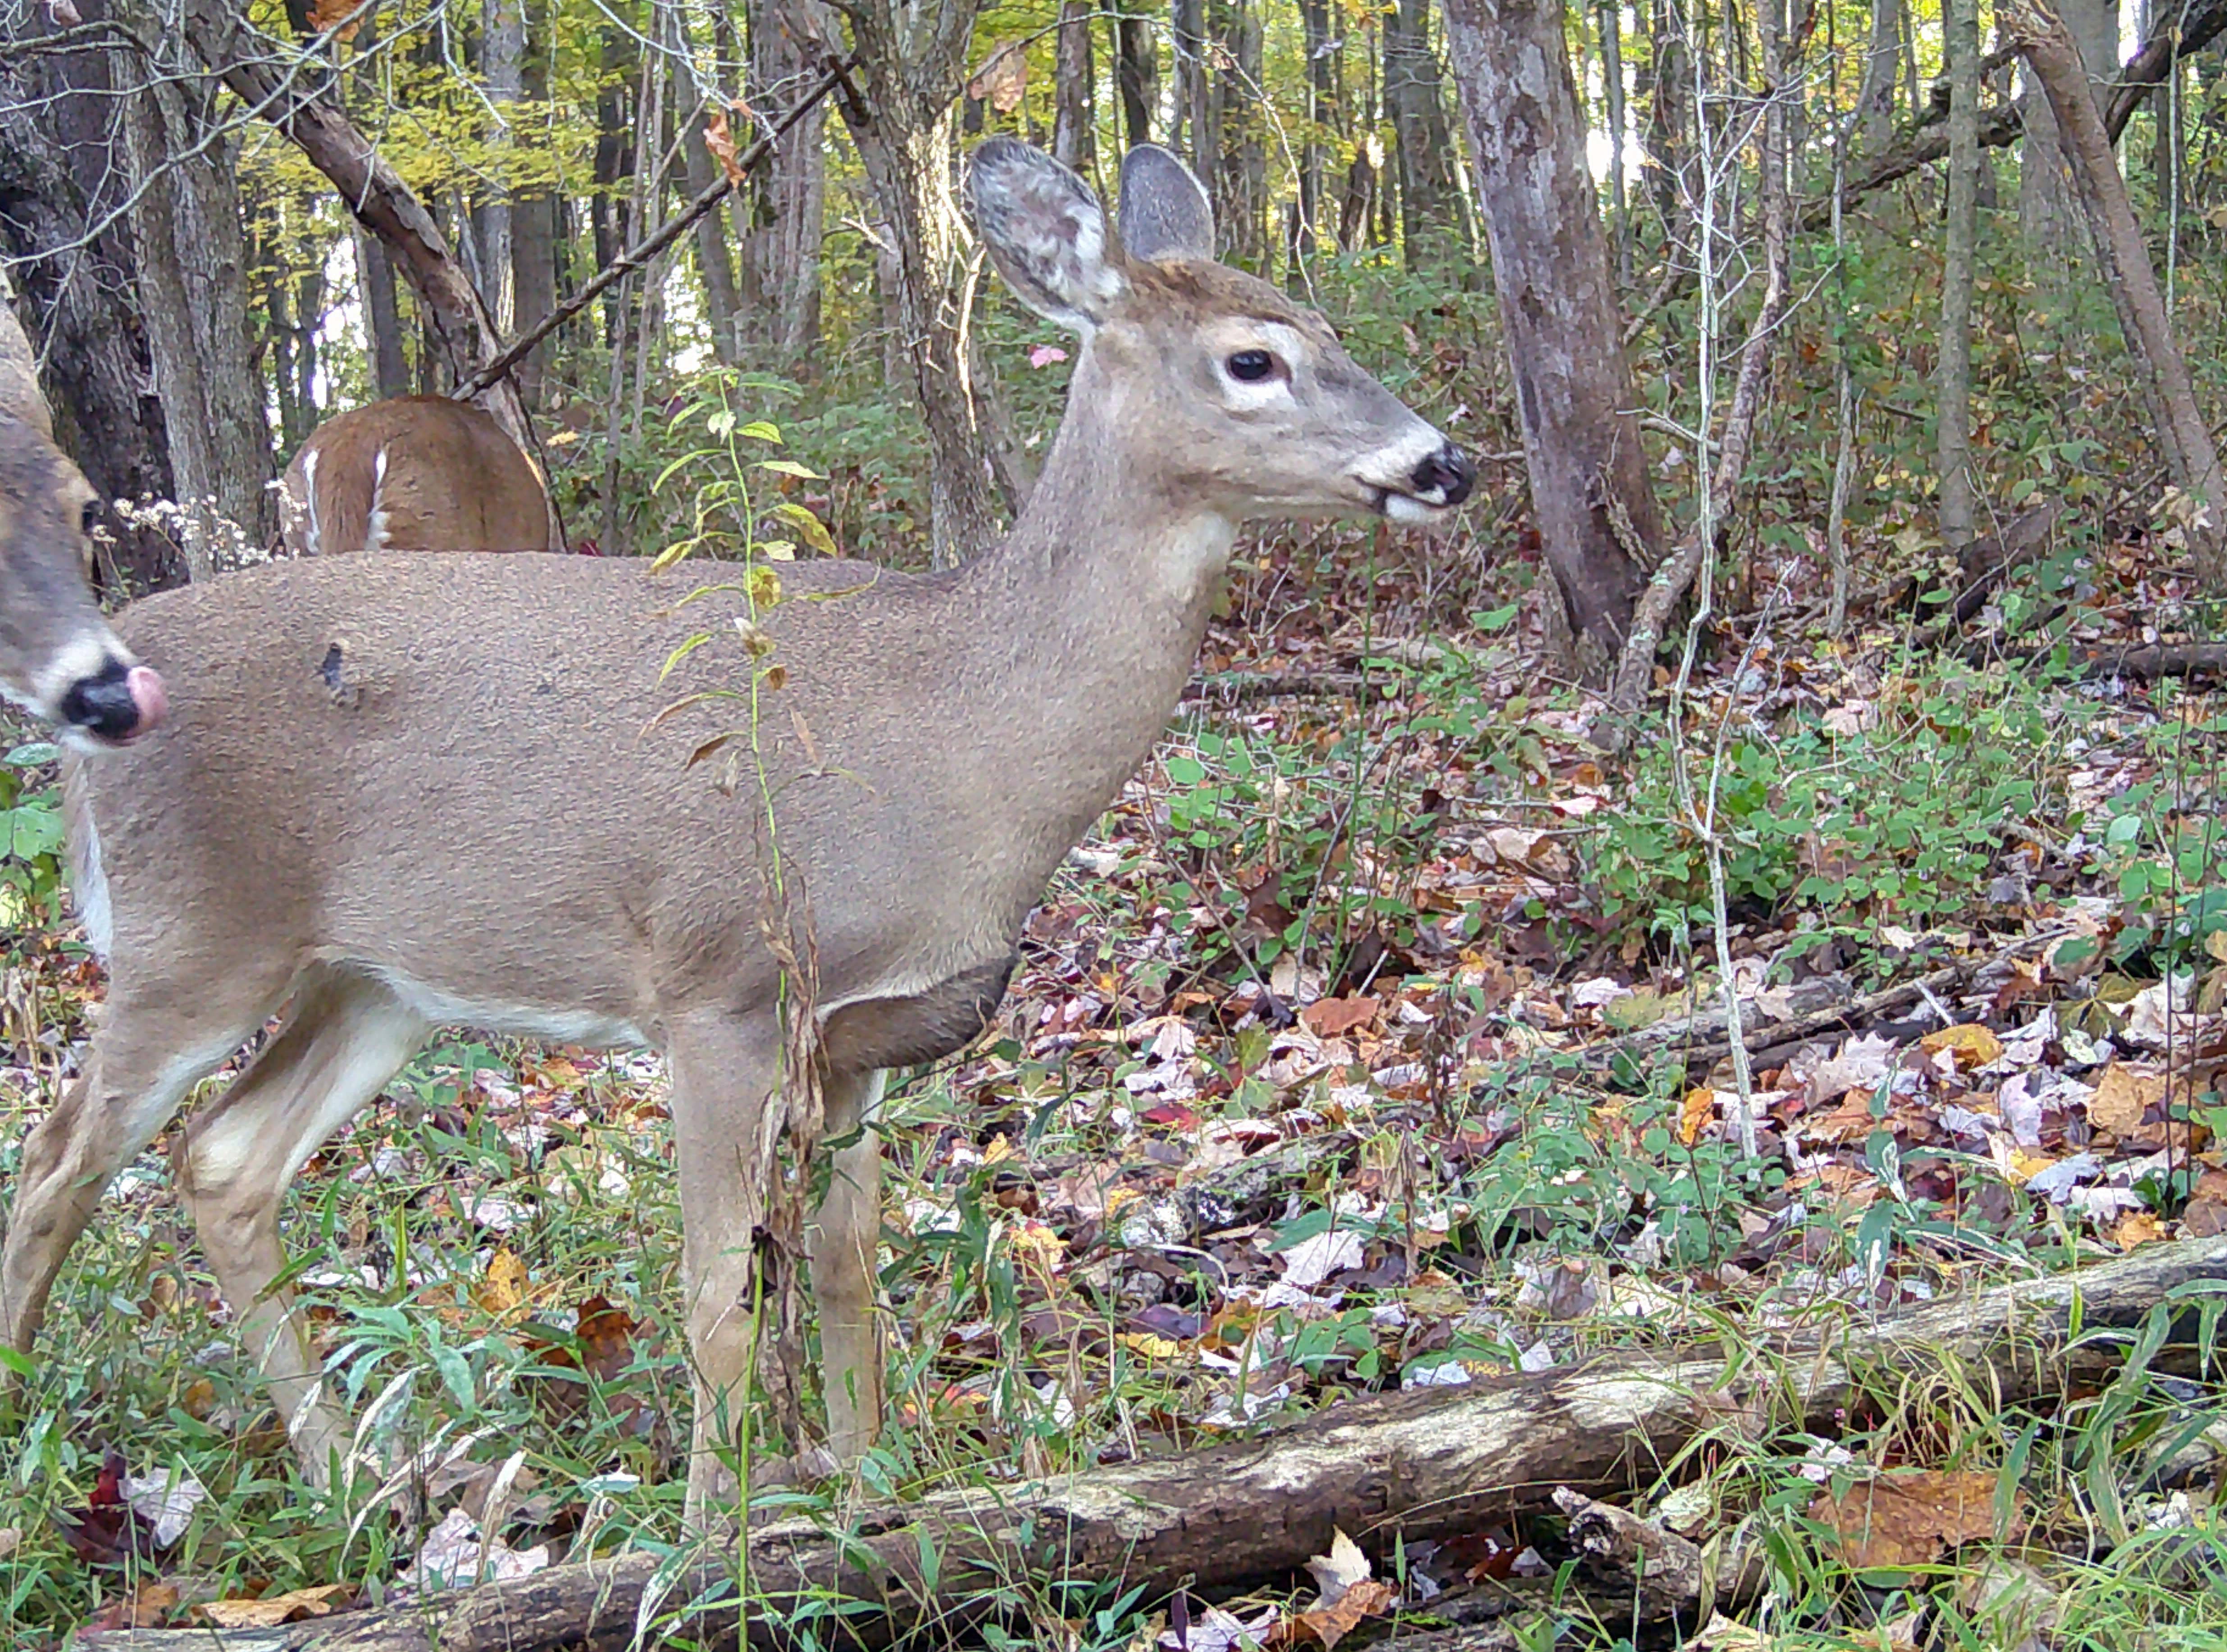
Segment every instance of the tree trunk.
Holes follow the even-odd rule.
[[[1871,156],[1883,150],[1892,138],[1897,73],[1899,64],[1903,0],[1873,0],[1869,38],[1854,112],[1854,130],[1859,153]]]
[[[1385,18],[1385,98],[1396,143],[1402,239],[1407,266],[1412,270],[1434,265],[1452,255],[1455,150],[1447,122],[1439,64],[1429,37],[1429,0],[1399,0]]]
[[[182,509],[182,547],[195,580],[237,563],[243,550],[261,551],[276,539],[275,506],[267,485],[274,474],[264,389],[252,363],[234,146],[213,128],[214,99],[201,78],[181,63],[143,63],[136,52],[118,51],[112,59],[118,74],[141,77],[122,102],[122,118],[137,198],[131,214],[156,390],[163,405],[176,501]],[[156,18],[126,13],[146,38],[162,38]]]
[[[489,137],[498,155],[512,143],[511,114],[521,94],[526,34],[523,0],[483,0],[482,47],[482,74],[495,125]],[[499,331],[507,332],[515,326],[516,305],[512,290],[514,213],[508,178],[499,175],[493,194],[475,211],[480,228],[481,290]]]
[[[557,202],[543,186],[513,193],[510,201],[510,304],[520,333],[541,324],[541,319],[557,310],[557,246],[561,239],[557,218]],[[538,343],[516,367],[520,397],[535,412],[544,407],[544,375],[548,370],[548,343]],[[548,44],[535,39],[519,81],[527,97],[542,103],[548,96]],[[386,277],[388,303],[394,298],[394,275]],[[401,354],[401,334],[397,334],[397,360]]]
[[[895,265],[897,333],[926,427],[930,455],[931,555],[938,566],[956,565],[993,545],[1003,531],[1004,513],[992,465],[997,414],[982,405],[989,384],[979,383],[961,342],[974,284],[963,251],[966,237],[954,183],[951,133],[952,101],[976,16],[979,0],[954,0],[931,14],[891,0],[852,6],[849,14],[862,85],[862,103],[845,105],[845,118],[883,222]]]
[[[1225,254],[1232,262],[1256,271],[1265,270],[1268,258],[1267,157],[1259,101],[1263,70],[1263,29],[1256,0],[1224,0],[1220,38],[1223,61],[1218,70],[1216,98],[1222,154],[1221,170],[1222,194],[1217,200],[1217,233]]]
[[[1056,84],[1053,154],[1060,162],[1086,178],[1094,177],[1095,162],[1093,101],[1094,71],[1088,0],[1062,0],[1056,50]]]
[[[112,133],[115,106],[105,51],[95,48],[0,59],[0,252],[16,262],[8,273],[17,290],[16,313],[42,364],[42,386],[60,442],[105,501],[166,501],[175,494],[163,407],[145,389],[150,376],[144,332],[136,304],[136,265],[125,225],[115,220],[86,239],[96,221],[123,203],[127,170]],[[175,544],[150,524],[122,523],[107,571],[131,595],[179,584],[187,571]],[[0,41],[18,45],[54,32],[44,8],[22,8],[0,14]]]
[[[1334,115],[1330,0],[1298,0],[1305,55],[1307,99],[1300,150],[1297,214],[1298,232],[1292,252],[1295,268],[1316,253],[1324,203],[1324,137]]]
[[[1979,38],[1975,0],[1944,0],[1944,41],[1951,87],[1948,201],[1943,271],[1937,433],[1940,533],[1950,550],[1961,552],[1973,539],[1976,488],[1971,466],[1970,342],[1977,224],[1976,184],[1981,154],[1977,143]]]
[[[2052,112],[2050,96],[2029,73],[2019,105],[2025,134],[2020,157],[2020,221],[2037,284],[2050,301],[2048,308],[2060,309],[2070,296],[2068,251],[2083,244],[2083,219],[2071,178],[2059,124]],[[2091,86],[2116,79],[2118,67],[2118,10],[2116,0],[2066,0],[2061,12]]]
[[[712,99],[700,97],[685,67],[695,50],[683,10],[658,8],[658,16],[667,32],[670,86],[667,96],[673,119],[679,124],[688,195],[692,199],[711,187],[719,173],[707,144],[707,123],[718,105]],[[716,357],[724,366],[738,367],[745,358],[740,297],[722,214],[714,212],[698,219],[693,232],[697,265],[704,290],[706,323]],[[739,148],[750,140],[745,131],[730,132]]]
[[[1133,15],[1114,0],[1107,0],[1107,13],[1114,35],[1118,86],[1128,147],[1152,141],[1152,118],[1158,101],[1158,72],[1155,39],[1149,19]]]
[[[2227,593],[2227,493],[2217,454],[2168,316],[2077,47],[2063,23],[2041,0],[2004,0],[1999,13],[2005,33],[2020,48],[2028,66],[2048,95],[2076,188],[2098,252],[2128,348],[2141,368],[2153,424],[2173,482],[2183,496],[2179,528],[2186,537],[2201,584],[2213,595]]]
[[[1626,101],[1621,47],[1621,0],[1604,0],[1598,11],[1607,118],[1610,124],[1610,179],[1617,276],[1619,285],[1628,287],[1631,278],[1629,216],[1625,175]]]
[[[1666,227],[1684,221],[1682,169],[1694,130],[1694,113],[1692,60],[1677,0],[1651,0],[1650,18],[1652,73],[1647,146],[1653,164],[1650,170],[1656,210]]]
[[[1585,165],[1585,126],[1563,42],[1560,5],[1554,0],[1448,0],[1445,13],[1452,67],[1469,122],[1506,343],[1515,381],[1537,526],[1566,607],[1576,668],[1598,678],[1624,641],[1643,572],[1619,535],[1619,522],[1651,558],[1660,551],[1661,529],[1634,411],[1638,404],[1622,348],[1620,326],[1591,176]]]
[[[1178,1456],[1087,1470],[1028,1487],[937,1491],[906,1505],[754,1526],[744,1538],[753,1646],[795,1647],[833,1602],[867,1602],[839,1620],[867,1649],[903,1636],[958,1641],[1019,1578],[1126,1584],[1152,1599],[1183,1588],[1208,1591],[1299,1571],[1341,1531],[1360,1534],[1386,1576],[1398,1548],[1553,1512],[1560,1488],[1610,1496],[1650,1484],[1667,1463],[1714,1437],[1834,1431],[1905,1375],[1924,1381],[1973,1369],[1997,1403],[2027,1406],[2111,1383],[2157,1308],[2178,1301],[2149,1369],[2198,1369],[2206,1327],[2195,1304],[2227,1278],[2227,1239],[2158,1244],[2062,1276],[1994,1287],[1829,1333],[1773,1337],[1760,1356],[1730,1367],[1720,1351],[1620,1353],[1546,1373],[1363,1399],[1250,1438]],[[668,1609],[703,1596],[731,1604],[672,1629],[706,1647],[734,1645],[734,1554],[717,1555],[669,1578],[665,1556],[637,1553],[280,1629],[253,1643],[263,1652],[618,1652],[638,1644],[637,1616],[657,1582]],[[220,1652],[210,1631],[126,1631],[86,1640],[88,1652]]]
[[[818,340],[820,313],[820,262],[825,197],[825,106],[814,106],[779,143],[743,188],[737,213],[750,226],[742,241],[743,325],[753,328],[753,341],[776,370],[791,374],[804,369]],[[827,33],[820,0],[761,0],[751,14],[748,100],[762,112],[791,105],[814,73],[813,41]]]

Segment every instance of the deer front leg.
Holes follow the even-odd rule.
[[[826,1130],[833,1139],[863,1130],[858,1140],[833,1152],[826,1195],[807,1228],[811,1285],[820,1329],[822,1384],[828,1419],[828,1445],[838,1461],[847,1469],[873,1446],[884,1413],[883,1349],[877,1320],[881,1163],[878,1139],[866,1126],[882,1099],[884,1074],[871,1072],[826,1080]]]
[[[731,1461],[748,1418],[750,1380],[756,1351],[754,1238],[764,1220],[774,1145],[768,1135],[779,1112],[768,1105],[781,1078],[784,1045],[777,1015],[746,1017],[705,1013],[676,1018],[670,1027],[667,1046],[683,1225],[683,1285],[693,1375],[694,1414],[684,1522],[689,1532],[705,1533],[731,1515],[739,1526],[739,1483]]]

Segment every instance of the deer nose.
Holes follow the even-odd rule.
[[[1474,481],[1475,467],[1464,453],[1449,442],[1419,462],[1409,480],[1414,494],[1427,500],[1435,494],[1439,501],[1448,507],[1460,505],[1469,495]]]
[[[110,743],[122,744],[161,724],[168,712],[167,694],[160,677],[152,668],[112,659],[96,674],[78,679],[65,693],[61,707],[63,720]]]

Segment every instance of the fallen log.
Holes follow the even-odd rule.
[[[2149,1247],[2074,1273],[2000,1286],[1915,1310],[1765,1341],[1753,1350],[1622,1353],[1567,1369],[1359,1400],[1249,1439],[1177,1457],[1087,1470],[1055,1482],[939,1492],[914,1503],[755,1528],[746,1540],[752,1643],[790,1646],[807,1623],[824,1643],[877,1647],[926,1622],[945,1636],[997,1610],[996,1592],[1024,1579],[1120,1579],[1154,1594],[1212,1588],[1298,1569],[1342,1528],[1370,1548],[1452,1536],[1550,1508],[1558,1487],[1602,1495],[1646,1484],[1704,1433],[1763,1439],[1787,1428],[1833,1432],[1877,1379],[1899,1389],[1924,1369],[1991,1366],[1990,1393],[2010,1405],[2108,1377],[2127,1339],[2155,1305],[2203,1282],[2227,1282],[2227,1238]],[[207,1630],[124,1631],[80,1637],[99,1652],[621,1652],[642,1624],[729,1642],[736,1619],[731,1560],[674,1568],[651,1554],[629,1553],[393,1607],[264,1631],[252,1641]]]

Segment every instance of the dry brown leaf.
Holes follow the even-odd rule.
[[[728,107],[713,108],[706,118],[704,138],[706,151],[718,162],[731,184],[740,184],[744,175],[738,161],[738,147],[731,128]],[[741,105],[731,105],[739,111]]]
[[[2227,1234],[2227,1170],[2206,1169],[2198,1179],[2190,1201],[2182,1215],[2183,1228],[2186,1236],[2202,1238]]]
[[[1936,1030],[1919,1040],[1922,1049],[1930,1056],[1946,1049],[1953,1052],[1957,1069],[1967,1072],[2000,1059],[2004,1050],[2000,1038],[1987,1027],[1975,1024],[1964,1024]]]
[[[140,1583],[130,1594],[115,1598],[86,1618],[78,1627],[81,1632],[100,1633],[134,1629],[159,1629],[180,1604],[180,1591],[172,1584],[157,1580]]]
[[[346,1610],[351,1603],[354,1591],[350,1585],[329,1585],[297,1590],[258,1599],[232,1599],[205,1603],[195,1609],[195,1616],[201,1621],[220,1629],[272,1628]]]
[[[1836,1497],[1828,1489],[1821,1490],[1809,1509],[1809,1517],[1838,1533],[1847,1563],[1855,1569],[1905,1569],[1928,1564],[1945,1550],[1995,1534],[1994,1506],[1998,1477],[1992,1470],[1927,1471],[1883,1477],[1858,1484]],[[2022,1527],[2022,1499],[2014,1499],[2010,1536]]]
[[[334,38],[343,44],[352,41],[359,29],[361,17],[351,16],[357,11],[359,0],[311,0],[308,14],[309,25],[316,31],[335,30]]]
[[[1370,1024],[1381,1008],[1380,1000],[1373,997],[1359,997],[1318,999],[1300,1011],[1303,1023],[1319,1037],[1334,1037]]]
[[[2112,1233],[2113,1241],[2124,1250],[2130,1250],[2141,1245],[2161,1240],[2166,1236],[2162,1224],[2155,1215],[2144,1210],[2130,1214],[2119,1222]]]
[[[1682,1145],[1692,1146],[1696,1143],[1702,1131],[1715,1119],[1717,1113],[1716,1092],[1710,1087],[1701,1087],[1688,1089],[1681,1107],[1678,1135]]]
[[[1334,1603],[1299,1613],[1277,1626],[1263,1644],[1269,1649],[1318,1645],[1326,1652],[1331,1652],[1339,1642],[1368,1617],[1387,1615],[1397,1603],[1397,1591],[1380,1579],[1366,1579],[1348,1588]]]
[[[2166,1085],[2163,1076],[2138,1073],[2115,1060],[2103,1073],[2087,1107],[2090,1123],[2096,1128],[2121,1138],[2140,1134],[2145,1116],[2153,1104],[2164,1099]]]
[[[1019,107],[1026,93],[1027,62],[1024,41],[1008,41],[995,47],[986,62],[967,86],[968,97],[986,100],[1000,114],[1011,114]]]

